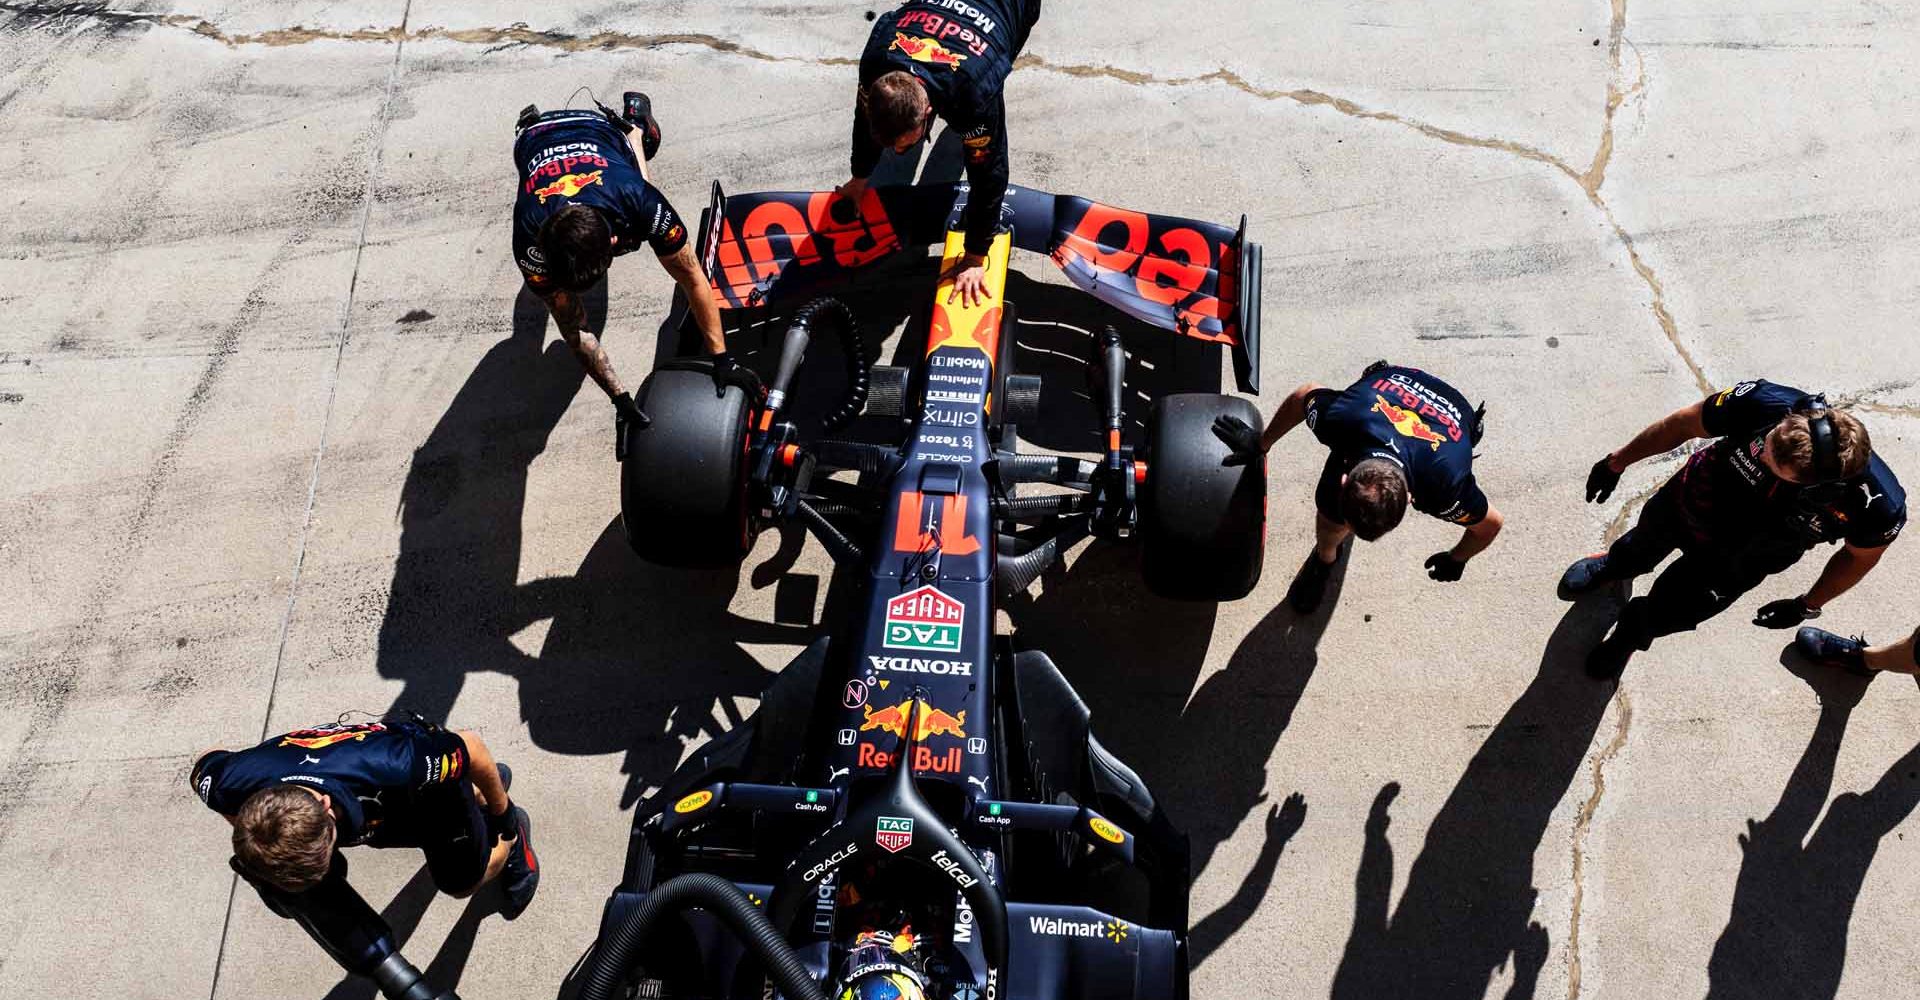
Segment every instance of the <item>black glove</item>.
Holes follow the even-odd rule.
[[[628,434],[635,429],[644,429],[650,425],[651,420],[644,412],[640,410],[629,392],[623,392],[613,398],[612,402],[616,412],[616,444],[615,451],[616,461],[624,461],[628,450]]]
[[[1441,582],[1455,582],[1461,578],[1467,561],[1455,558],[1448,550],[1433,554],[1424,562],[1431,579]]]
[[[1469,435],[1471,445],[1477,446],[1484,435],[1484,422],[1486,411],[1486,405],[1483,400],[1472,414],[1472,423]]]
[[[1754,624],[1771,629],[1782,629],[1796,626],[1807,620],[1817,618],[1820,613],[1818,609],[1811,608],[1799,597],[1771,601],[1760,608],[1754,620]]]
[[[1259,461],[1264,457],[1260,433],[1237,416],[1223,415],[1216,418],[1212,426],[1213,434],[1227,445],[1230,453],[1222,464],[1230,467],[1248,464]]]
[[[739,363],[729,350],[712,356],[712,375],[715,383],[717,396],[723,395],[726,386],[737,386],[752,401],[757,401],[763,392],[762,383],[758,375],[751,369]]]
[[[1586,483],[1586,502],[1604,502],[1610,497],[1620,481],[1621,473],[1612,471],[1609,465],[1610,455],[1595,463],[1589,473]]]
[[[518,834],[513,803],[509,800],[504,811],[498,814],[485,812],[484,817],[486,832],[489,840],[496,843],[501,840],[515,838]]]

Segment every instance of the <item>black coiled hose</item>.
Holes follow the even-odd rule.
[[[824,421],[824,432],[833,433],[847,425],[864,410],[870,387],[868,366],[863,337],[856,317],[849,307],[836,298],[823,296],[810,301],[800,308],[792,319],[791,326],[808,332],[824,321],[837,327],[846,360],[848,391],[839,408],[832,412]]]
[[[623,982],[636,965],[638,948],[661,919],[694,906],[718,916],[764,966],[774,983],[788,1000],[826,1000],[826,993],[764,913],[733,884],[715,875],[689,872],[657,886],[637,908],[597,946],[579,1000],[612,1000],[621,995]]]

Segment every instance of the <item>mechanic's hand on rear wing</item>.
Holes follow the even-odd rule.
[[[958,259],[942,280],[951,278],[954,284],[946,302],[953,303],[958,299],[962,304],[970,307],[978,304],[988,298],[986,287],[985,255],[966,254]]]
[[[1229,467],[1249,464],[1260,461],[1264,455],[1260,432],[1240,418],[1232,415],[1223,415],[1216,418],[1212,426],[1213,434],[1228,446],[1229,454],[1222,464]]]
[[[835,192],[838,196],[857,202],[861,199],[868,186],[868,179],[856,177],[848,180],[838,187]]]
[[[712,374],[715,384],[717,397],[723,395],[726,387],[733,386],[740,388],[750,402],[758,402],[764,393],[763,385],[757,373],[737,361],[730,351],[724,351],[712,356]]]

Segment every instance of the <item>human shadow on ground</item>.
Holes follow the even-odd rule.
[[[497,884],[490,884],[465,901],[461,915],[422,974],[425,981],[438,991],[456,991],[469,959],[481,920],[499,911],[502,900]],[[381,917],[392,929],[396,949],[402,952],[429,907],[439,895],[426,866],[422,866],[381,911]],[[378,993],[372,980],[348,974],[329,991],[322,1000],[375,1000]]]
[[[1834,669],[1807,663],[1790,649],[1781,660],[1820,694],[1821,710],[1814,731],[1774,809],[1763,821],[1747,820],[1747,832],[1738,837],[1743,856],[1727,926],[1716,943],[1708,965],[1710,999],[1787,997],[1812,1000],[1835,997],[1846,958],[1850,918],[1881,840],[1909,816],[1920,801],[1920,745],[1905,753],[1866,793],[1844,792],[1828,803],[1838,754],[1850,715],[1865,690],[1867,681]],[[1899,929],[1884,926],[1882,933],[1902,933]]]
[[[1354,927],[1331,987],[1333,1000],[1395,998],[1478,1000],[1486,994],[1493,973],[1513,959],[1516,979],[1506,995],[1511,1000],[1532,996],[1550,947],[1547,931],[1534,920],[1534,858],[1552,815],[1579,771],[1617,685],[1589,678],[1584,671],[1584,654],[1603,634],[1618,611],[1613,602],[1584,602],[1568,610],[1549,637],[1537,676],[1489,734],[1431,824],[1390,921],[1388,914],[1394,866],[1387,832],[1398,783],[1383,786],[1370,813],[1357,877]]]
[[[1092,728],[1102,743],[1139,772],[1164,810],[1190,838],[1193,878],[1205,871],[1220,843],[1266,800],[1266,765],[1317,667],[1317,648],[1343,585],[1347,555],[1344,549],[1329,583],[1328,598],[1314,615],[1300,616],[1284,603],[1277,604],[1248,634],[1225,665],[1196,688],[1218,614],[1216,604],[1162,600],[1149,593],[1140,579],[1136,548],[1097,541],[1080,553],[1069,571],[1057,569],[1043,578],[1040,596],[1010,602],[1016,646],[1046,651],[1092,710]],[[1240,889],[1228,903],[1199,922],[1206,932],[1192,943],[1195,965],[1249,920],[1299,819],[1288,805],[1270,816],[1266,847]]]
[[[528,470],[585,381],[582,370],[563,342],[543,346],[547,317],[543,304],[524,291],[516,305],[512,335],[487,352],[416,453],[402,489],[400,548],[380,635],[378,672],[406,684],[389,711],[411,711],[444,723],[470,673],[504,673],[519,682],[520,712],[535,745],[552,753],[591,755],[625,752],[623,809],[672,770],[686,740],[702,740],[739,722],[735,697],[756,698],[771,675],[739,643],[805,643],[812,630],[745,620],[727,610],[741,577],[738,568],[689,572],[646,565],[627,549],[617,516],[601,533],[573,575],[519,582]],[[600,322],[606,302],[603,285],[587,297],[590,321]],[[614,489],[609,415],[606,488]]]

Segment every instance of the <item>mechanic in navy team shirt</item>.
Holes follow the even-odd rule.
[[[1741,383],[1668,415],[1592,466],[1585,489],[1589,503],[1607,500],[1627,466],[1701,438],[1718,439],[1692,454],[1684,466],[1644,505],[1637,524],[1603,553],[1576,561],[1562,577],[1562,592],[1571,595],[1650,572],[1677,548],[1682,555],[1655,579],[1649,592],[1628,602],[1612,632],[1588,657],[1588,670],[1596,676],[1617,677],[1635,651],[1647,649],[1654,638],[1691,629],[1720,612],[1772,574],[1788,569],[1817,543],[1842,542],[1807,593],[1764,604],[1753,623],[1770,628],[1788,628],[1819,615],[1825,605],[1851,588],[1874,567],[1906,522],[1904,492],[1889,467],[1873,452],[1867,429],[1855,416],[1797,388],[1756,380]]]
[[[1431,555],[1425,564],[1431,578],[1445,583],[1459,580],[1469,559],[1489,546],[1505,521],[1481,491],[1472,473],[1473,447],[1480,438],[1483,410],[1473,409],[1458,391],[1427,372],[1377,361],[1367,368],[1359,381],[1342,391],[1307,382],[1288,395],[1263,435],[1236,417],[1222,416],[1213,430],[1233,450],[1227,464],[1254,462],[1303,419],[1330,452],[1315,491],[1316,518],[1315,547],[1289,588],[1287,600],[1298,613],[1309,614],[1319,607],[1341,546],[1351,534],[1372,542],[1399,525],[1407,507],[1466,528],[1453,548]]]
[[[970,192],[964,217],[965,253],[956,267],[950,302],[956,297],[970,305],[985,295],[985,259],[998,227],[1009,174],[1003,87],[1040,14],[1041,0],[909,0],[877,18],[859,64],[859,83],[852,134],[851,179],[838,190],[847,197],[860,198],[885,146],[901,154],[927,138],[936,113],[959,134]]]
[[[207,805],[230,820],[236,865],[267,893],[304,894],[325,881],[341,848],[358,845],[421,848],[437,889],[464,898],[504,872],[507,920],[516,917],[532,899],[539,875],[527,813],[508,798],[509,773],[474,732],[445,730],[419,721],[356,724],[337,723],[286,733],[240,751],[212,750],[201,755],[190,772],[192,787]]]
[[[513,255],[530,289],[545,301],[562,335],[588,373],[613,401],[618,419],[646,424],[600,343],[600,331],[589,330],[581,295],[602,280],[613,258],[649,246],[685,294],[693,318],[714,358],[713,370],[717,384],[738,384],[751,395],[759,390],[758,378],[727,352],[718,309],[689,241],[686,225],[661,192],[651,184],[647,163],[658,147],[660,132],[645,94],[627,92],[620,115],[603,106],[595,110],[569,109],[540,114],[532,105],[522,112],[513,152],[520,184],[513,212]]]

